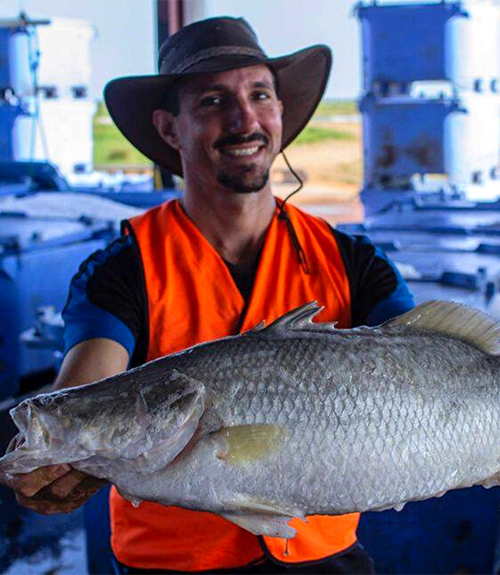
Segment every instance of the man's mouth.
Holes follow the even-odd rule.
[[[259,133],[255,133],[246,137],[239,135],[229,135],[221,139],[215,144],[215,148],[221,153],[232,158],[248,158],[256,156],[268,145],[269,139],[266,135]]]
[[[249,147],[236,147],[220,148],[220,150],[223,154],[228,155],[234,157],[247,157],[252,156],[258,153],[263,146],[259,145]]]

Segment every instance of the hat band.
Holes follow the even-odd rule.
[[[266,57],[262,51],[253,48],[236,46],[218,46],[220,47],[206,49],[199,52],[181,62],[178,66],[175,66],[169,70],[166,70],[168,63],[164,61],[159,69],[161,74],[181,74],[194,65],[204,60],[216,57],[223,56],[243,55],[257,57],[262,59]]]

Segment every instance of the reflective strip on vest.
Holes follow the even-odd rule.
[[[284,221],[274,217],[267,232],[250,298],[246,304],[222,258],[183,211],[178,201],[174,200],[134,218],[130,222],[137,239],[143,264],[148,297],[149,333],[148,361],[200,343],[246,331],[264,320],[269,323],[293,308],[314,300],[325,308],[316,319],[321,322],[336,321],[340,327],[350,327],[350,288],[342,259],[334,236],[326,223],[291,206],[287,210],[307,259],[310,274],[306,274],[300,266]],[[131,567],[191,572],[242,567],[260,559],[264,553],[258,537],[217,515],[144,502],[136,509],[113,489],[111,500],[112,548],[119,561]],[[299,563],[318,560],[341,551],[355,543],[359,513],[338,517],[310,516],[307,523],[293,519],[292,524],[297,530],[297,536],[289,542],[286,555],[284,539],[262,537],[268,552],[283,563]]]

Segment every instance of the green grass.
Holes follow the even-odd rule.
[[[146,166],[151,165],[151,161],[144,156],[129,143],[114,124],[102,124],[94,123],[94,165],[101,166],[125,165]]]
[[[315,117],[322,116],[330,116],[335,115],[339,116],[346,115],[354,115],[359,113],[356,101],[350,100],[334,100],[324,99],[319,105],[314,115]]]
[[[316,126],[308,125],[299,135],[293,143],[293,145],[304,145],[313,144],[329,140],[351,140],[355,137],[350,133],[335,129]]]
[[[94,114],[94,119],[104,118],[109,117],[109,113],[105,104],[103,101],[99,101],[97,105],[97,109],[95,115]]]

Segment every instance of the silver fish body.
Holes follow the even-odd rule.
[[[441,495],[447,490],[476,484],[495,485],[500,469],[500,326],[482,313],[451,302],[430,302],[381,327],[335,330],[331,324],[315,324],[310,320],[318,310],[311,303],[284,316],[268,327],[195,347],[100,382],[27,400],[13,410],[12,417],[27,439],[24,447],[0,459],[0,475],[6,483],[10,474],[26,472],[46,464],[66,462],[93,475],[109,479],[125,497],[135,502],[145,500],[218,513],[255,533],[292,538],[295,532],[287,523],[290,518],[316,514],[332,515],[402,506],[405,502]]]

